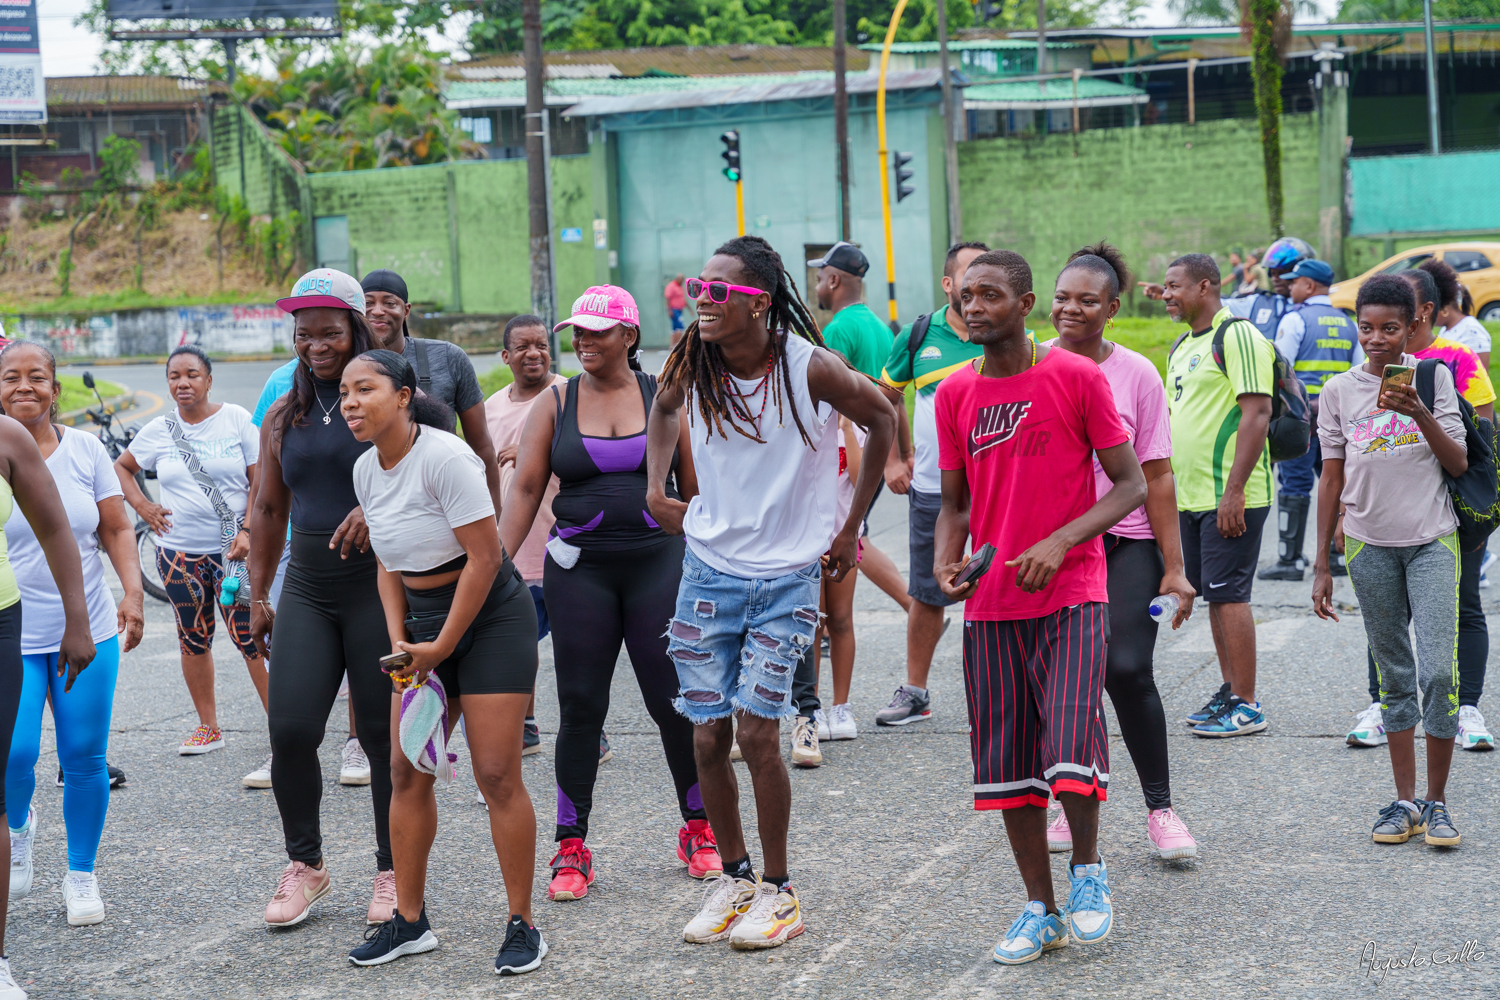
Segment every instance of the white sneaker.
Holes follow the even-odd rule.
[[[7,960],[0,957],[0,1000],[28,1000],[28,995],[14,980]]]
[[[105,918],[105,906],[99,893],[96,876],[91,872],[82,872],[69,870],[63,881],[63,893],[67,910],[68,922],[71,926],[82,926],[102,923]]]
[[[10,851],[11,863],[9,889],[9,899],[22,899],[29,894],[33,879],[32,849],[38,826],[37,812],[34,804],[29,810],[25,828],[21,832],[10,831]]]
[[[700,910],[684,929],[684,941],[690,943],[709,943],[728,939],[732,928],[739,920],[755,896],[756,886],[747,880],[733,878],[722,873],[705,880],[705,892]]]
[[[799,714],[795,719],[791,739],[791,760],[796,765],[807,768],[821,766],[822,756],[815,730],[814,719]]]
[[[828,718],[822,707],[814,710],[812,718],[816,724],[817,734],[818,741],[828,741],[832,738],[830,732]]]
[[[1384,724],[1381,703],[1375,702],[1359,714],[1353,727],[1346,738],[1346,745],[1370,747],[1385,745],[1388,741]]]
[[[857,727],[851,706],[847,703],[833,706],[829,718],[829,739],[834,740],[851,740],[857,738]]]
[[[245,775],[242,779],[242,783],[246,788],[267,789],[272,787],[271,769],[272,761],[272,756],[268,755],[263,765]]]
[[[734,925],[730,933],[730,946],[736,950],[748,950],[778,947],[786,941],[803,933],[804,927],[800,914],[800,903],[793,888],[779,889],[775,883],[761,882],[757,887],[744,914]]]
[[[1473,751],[1486,751],[1494,749],[1495,740],[1488,730],[1483,716],[1476,706],[1460,706],[1458,716],[1458,731],[1456,742],[1461,749]]]
[[[370,764],[357,738],[351,736],[345,743],[342,753],[342,763],[339,778],[339,784],[354,786],[370,785],[371,779],[371,769]]]

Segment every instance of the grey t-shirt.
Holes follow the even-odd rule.
[[[1457,526],[1440,464],[1413,419],[1376,406],[1381,378],[1366,372],[1361,365],[1331,377],[1319,395],[1318,431],[1324,460],[1344,459],[1345,485],[1340,499],[1346,504],[1345,531],[1352,539],[1384,547],[1422,546],[1454,531]],[[1440,428],[1461,445],[1466,439],[1451,372],[1440,363],[1435,369],[1433,413]],[[1405,354],[1400,363],[1415,368],[1419,359]]]
[[[417,352],[417,344],[421,344],[425,350],[430,385],[422,387],[429,395],[444,402],[458,414],[484,402],[484,398],[472,363],[461,348],[447,341],[410,338],[405,338],[403,355],[416,371],[420,380],[422,371]]]

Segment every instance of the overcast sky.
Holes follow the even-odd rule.
[[[101,47],[100,39],[84,28],[74,26],[73,21],[88,5],[87,0],[41,0],[39,9],[41,49],[45,76],[67,76],[88,75],[98,72],[97,58]],[[1167,12],[1165,0],[1152,0],[1139,22],[1144,25],[1170,25],[1176,23],[1176,18]],[[451,37],[447,38],[434,34],[430,37],[436,49],[450,50],[457,49],[463,33],[460,25],[454,24],[449,29]],[[1331,9],[1332,4],[1325,0],[1319,6]]]

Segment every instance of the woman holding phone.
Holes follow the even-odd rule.
[[[354,464],[353,479],[379,565],[379,588],[392,655],[384,659],[399,688],[421,687],[435,675],[455,720],[461,711],[476,778],[488,806],[491,832],[506,889],[510,918],[494,968],[500,974],[526,973],[538,967],[548,948],[532,919],[531,902],[536,830],[534,811],[521,774],[524,722],[537,671],[536,616],[532,597],[502,547],[483,463],[462,440],[440,428],[453,426],[453,414],[442,404],[418,393],[416,373],[399,353],[374,349],[346,366],[341,381],[341,409],[355,440],[375,444]],[[397,904],[393,916],[349,955],[355,965],[374,965],[437,948],[423,902],[427,862],[437,829],[436,774],[418,767],[399,746],[390,759],[394,789],[390,814],[396,874]],[[400,731],[403,698],[399,692],[391,697],[391,730]]]

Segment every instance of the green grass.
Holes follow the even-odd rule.
[[[213,305],[264,304],[265,294],[248,296],[244,293],[224,292],[201,296],[162,297],[132,290],[110,294],[8,304],[4,311],[9,314],[50,315],[116,311],[117,310],[151,308],[173,308],[182,306]]]
[[[57,377],[63,388],[58,402],[59,412],[65,412],[87,408],[96,408],[99,404],[92,390],[84,387],[81,375],[61,374]],[[119,395],[125,390],[119,385],[101,380],[95,380],[100,393],[106,400]]]

